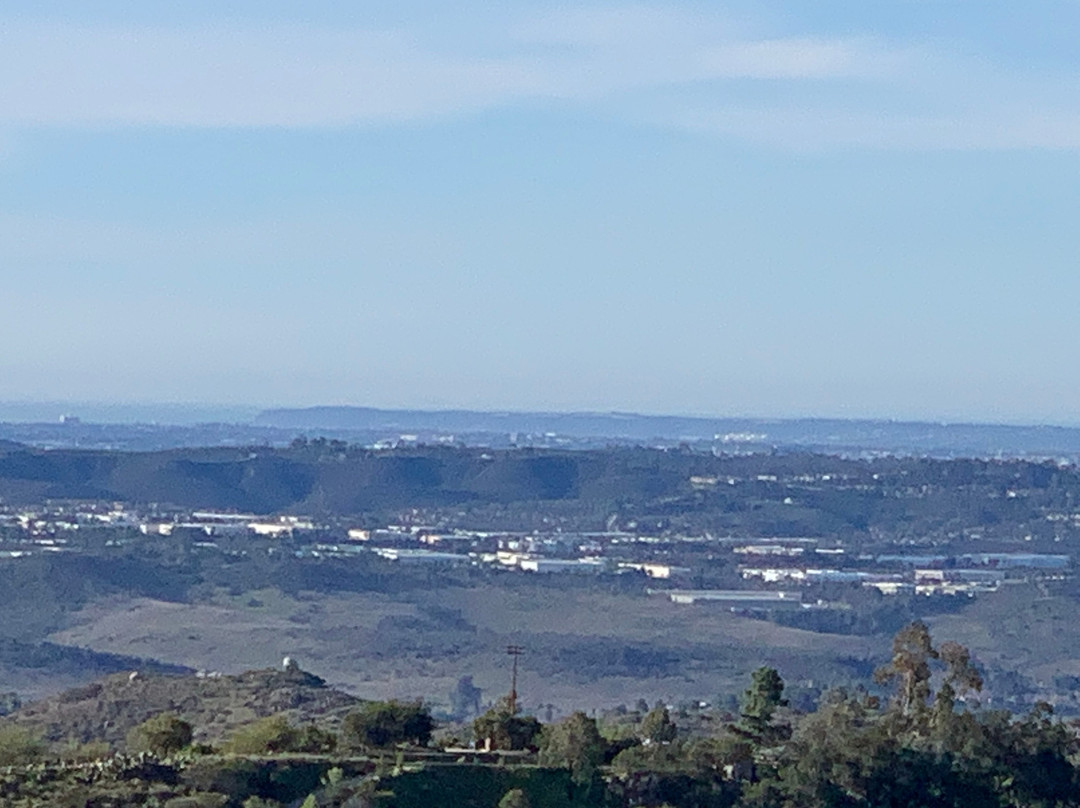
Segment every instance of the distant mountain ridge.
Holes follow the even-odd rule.
[[[270,409],[226,421],[193,423],[172,422],[97,421],[92,411],[75,413],[91,417],[44,421],[5,421],[0,406],[0,451],[12,451],[19,444],[49,449],[86,449],[139,452],[200,447],[288,446],[296,437],[332,439],[359,446],[377,447],[413,443],[430,444],[453,443],[482,448],[531,447],[592,450],[616,446],[672,447],[687,442],[699,450],[749,451],[793,450],[861,457],[881,453],[902,456],[1046,459],[1080,463],[1080,426],[924,422],[864,419],[808,418],[798,419],[657,415],[617,412],[556,412],[386,409],[348,406]]]
[[[282,428],[360,430],[383,429],[407,429],[469,432],[513,432],[538,434],[551,433],[580,437],[609,437],[632,438],[681,437],[704,438],[714,436],[708,429],[708,424],[719,423],[710,419],[676,416],[652,416],[627,413],[481,411],[463,410],[388,410],[364,407],[325,406],[296,409],[273,409],[262,412],[253,420],[256,425]]]
[[[475,411],[467,410],[393,410],[348,406],[303,407],[264,410],[253,420],[253,425],[277,429],[357,431],[441,432],[465,435],[484,433],[535,435],[551,434],[569,437],[644,442],[660,440],[717,441],[733,444],[831,449],[988,456],[1080,456],[1080,428],[1044,425],[1019,425],[818,418],[794,419],[716,418],[697,416],[644,415],[632,413]]]
[[[941,493],[935,502],[920,498],[919,517],[938,519],[952,512],[977,488],[979,513],[993,513],[992,524],[1046,523],[1043,513],[1068,507],[1061,496],[1080,496],[1080,469],[1044,462],[909,458],[848,458],[798,451],[720,453],[625,447],[598,450],[502,449],[414,446],[375,451],[318,440],[281,448],[192,449],[145,453],[25,449],[0,453],[0,499],[6,503],[39,503],[49,500],[89,499],[136,504],[156,503],[195,509],[224,509],[250,513],[294,512],[339,515],[368,514],[391,520],[406,509],[425,508],[474,512],[486,523],[520,526],[554,506],[563,517],[591,525],[615,512],[638,520],[651,513],[660,523],[676,519],[688,529],[732,530],[736,527],[753,535],[820,535],[844,529],[864,530],[871,525],[891,530],[908,516],[896,509],[897,498],[917,482]],[[1019,486],[1050,491],[1023,499],[1004,499],[999,492]],[[745,481],[746,487],[718,483],[729,479]],[[794,510],[784,499],[801,502]],[[919,530],[937,529],[920,522]],[[80,575],[108,571],[84,570]]]

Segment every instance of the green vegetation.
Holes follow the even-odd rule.
[[[489,710],[473,721],[473,735],[478,745],[488,749],[517,751],[535,748],[535,742],[541,731],[541,724],[535,717],[518,715],[512,712],[508,698],[502,698]]]
[[[417,746],[426,746],[430,741],[435,724],[430,712],[419,702],[388,701],[384,702],[370,702],[345,716],[342,728],[343,740],[347,746],[360,749],[382,749],[401,744],[411,744]]]
[[[537,768],[533,766],[469,765],[443,765],[405,772],[395,777],[382,779],[377,785],[372,801],[373,808],[496,808],[509,791],[520,790],[533,808],[615,808],[619,803],[609,803],[602,783],[596,789],[582,788],[572,782],[568,772],[562,769]]]
[[[0,766],[12,766],[25,765],[39,759],[45,751],[45,746],[39,738],[26,728],[5,724],[0,724]]]
[[[583,784],[591,781],[605,756],[607,745],[598,730],[595,720],[578,711],[572,714],[561,722],[544,727],[540,740],[539,761],[541,765],[568,769],[575,783]]]
[[[166,756],[184,749],[191,744],[193,737],[193,728],[190,723],[171,713],[162,713],[147,720],[132,729],[127,735],[127,747],[132,752],[148,752],[161,756]]]
[[[773,718],[778,708],[787,706],[787,700],[783,698],[784,683],[776,669],[769,667],[760,667],[752,673],[750,688],[744,693],[738,731],[759,745],[772,738],[775,730]]]
[[[667,707],[659,705],[645,715],[640,727],[640,737],[646,742],[656,744],[670,743],[677,738],[677,726],[672,722]]]
[[[114,808],[157,807],[277,808],[287,805],[326,808],[740,808],[1057,808],[1080,805],[1080,741],[1076,729],[1055,718],[1047,704],[1019,715],[978,705],[982,676],[966,648],[954,642],[935,643],[926,624],[913,623],[896,634],[889,661],[874,674],[880,693],[861,687],[829,690],[818,709],[804,713],[787,704],[785,683],[776,669],[765,666],[754,671],[737,716],[721,720],[658,704],[647,712],[621,713],[635,730],[613,741],[602,734],[596,720],[581,712],[544,726],[537,739],[538,753],[516,757],[481,751],[458,759],[428,747],[434,722],[421,703],[368,702],[344,716],[340,748],[373,750],[375,757],[337,752],[336,731],[318,724],[298,727],[278,714],[235,730],[218,750],[190,747],[192,727],[174,714],[159,714],[131,729],[131,748],[145,750],[150,756],[104,754],[96,760],[64,755],[63,762],[26,730],[7,723],[0,732],[0,796],[4,806],[99,805]],[[505,701],[483,719],[497,736],[515,716]],[[383,750],[395,748],[393,768]]]
[[[525,792],[519,788],[515,788],[508,791],[499,802],[497,808],[531,808],[531,804]]]
[[[260,755],[290,753],[319,754],[329,754],[335,750],[338,741],[334,734],[324,731],[312,723],[300,728],[293,726],[284,715],[273,715],[237,729],[221,745],[222,752],[239,755]]]

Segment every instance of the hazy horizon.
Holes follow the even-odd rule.
[[[1080,422],[1060,422],[1032,420],[1008,420],[952,419],[928,417],[897,417],[873,415],[796,414],[782,415],[763,413],[716,413],[680,411],[638,411],[626,409],[560,409],[439,406],[429,407],[379,406],[362,403],[307,404],[296,406],[273,404],[265,405],[253,404],[239,405],[208,402],[128,401],[0,401],[0,423],[51,423],[66,417],[73,417],[90,424],[153,424],[182,426],[213,423],[244,424],[254,421],[259,414],[277,410],[299,410],[333,408],[356,408],[390,412],[473,412],[479,414],[631,416],[647,418],[680,418],[725,421],[789,421],[812,420],[847,422],[907,423],[956,426],[967,425],[984,426],[1080,428]]]

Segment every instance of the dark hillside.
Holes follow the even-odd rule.
[[[187,507],[222,508],[264,513],[294,508],[311,508],[333,512],[352,512],[412,506],[440,506],[475,500],[522,501],[574,498],[583,465],[596,466],[586,454],[548,452],[532,454],[502,453],[493,461],[482,459],[479,452],[426,449],[395,452],[354,451],[322,454],[306,450],[185,450],[136,454],[21,449],[0,456],[0,497],[9,501],[33,502],[47,498],[104,499],[132,502],[155,502]]]
[[[481,498],[497,501],[561,499],[580,496],[579,479],[593,471],[594,464],[587,458],[577,458],[571,455],[540,455],[522,454],[514,455],[502,453],[491,460],[470,468],[469,489]]]
[[[181,666],[112,653],[97,652],[89,649],[67,646],[49,642],[31,643],[0,638],[0,670],[22,669],[47,671],[50,676],[68,676],[88,678],[121,672],[137,671],[160,674],[189,674],[195,672]]]
[[[261,513],[298,512],[320,515],[363,515],[390,520],[406,511],[421,512],[435,524],[451,515],[459,525],[519,530],[549,524],[576,530],[635,524],[639,530],[678,530],[728,535],[880,536],[890,540],[940,542],[972,532],[1010,543],[1030,534],[1032,541],[1064,541],[1080,530],[1080,523],[1047,520],[1048,514],[1073,512],[1080,497],[1080,475],[1075,467],[1043,462],[901,458],[858,460],[796,452],[724,455],[688,451],[633,448],[576,451],[540,449],[488,450],[424,446],[378,451],[348,447],[343,443],[313,441],[288,448],[189,449],[139,453],[20,449],[0,453],[0,500],[7,504],[34,503],[49,499],[85,499]]]
[[[134,595],[169,600],[182,600],[190,586],[199,580],[195,570],[185,565],[151,557],[71,554],[46,554],[20,560],[17,564],[0,564],[0,611],[5,616],[0,622],[0,640],[34,641],[57,629],[63,622],[66,615],[76,611],[95,597],[116,594]]]

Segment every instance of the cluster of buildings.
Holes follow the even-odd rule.
[[[80,531],[99,528],[121,530],[137,527],[137,519],[131,512],[119,507],[87,504],[13,508],[0,508],[0,560],[22,558],[41,553],[74,552],[72,538]]]
[[[266,517],[255,515],[205,511],[196,511],[186,518],[182,516],[161,520],[148,520],[139,522],[139,530],[144,535],[158,535],[169,536],[178,531],[194,531],[208,537],[241,536],[247,535],[274,538],[291,537],[297,534],[316,531],[319,527],[311,518],[289,515]]]
[[[622,532],[526,533],[471,531],[440,532],[426,527],[395,525],[375,530],[355,528],[347,531],[349,544],[323,545],[316,550],[324,555],[348,556],[356,554],[356,543],[362,543],[373,553],[387,560],[405,564],[472,565],[498,571],[549,574],[588,574],[637,572],[656,579],[675,579],[691,574],[691,568],[664,561],[637,558],[641,553],[618,552],[614,548],[628,548],[641,543],[648,543],[648,538]]]
[[[1043,575],[1065,574],[1071,564],[1070,556],[1062,554],[1011,552],[968,553],[952,555],[848,553],[843,547],[821,546],[814,539],[777,539],[739,546],[732,551],[748,560],[738,568],[743,580],[763,586],[807,585],[837,583],[856,584],[875,589],[884,594],[956,595],[995,591],[1006,581],[1022,579],[1033,573]]]
[[[657,582],[658,592],[676,603],[721,603],[733,608],[821,607],[846,587],[872,588],[885,595],[971,595],[994,591],[1010,581],[1065,576],[1071,568],[1071,557],[1063,554],[1012,552],[973,552],[954,555],[915,553],[867,553],[833,540],[814,538],[723,538],[708,536],[647,535],[624,531],[576,532],[519,532],[439,529],[418,524],[393,524],[374,528],[322,523],[306,516],[155,509],[147,513],[109,503],[74,503],[16,509],[0,507],[0,560],[21,558],[38,553],[80,552],[90,544],[82,539],[93,536],[108,545],[187,535],[208,551],[236,547],[236,542],[288,541],[287,551],[299,557],[341,558],[374,557],[395,565],[478,568],[496,574],[572,575],[639,574]],[[702,559],[725,571],[721,589],[699,588],[719,581],[702,576]]]
[[[279,538],[312,534],[326,527],[307,517],[291,515],[272,516],[210,511],[153,510],[147,514],[121,505],[86,502],[76,502],[24,507],[0,507],[0,558],[21,558],[39,552],[74,552],[85,543],[83,539],[93,536],[107,535],[106,544],[123,544],[140,535],[150,538],[186,534],[200,539],[208,547],[215,547],[213,539],[226,537]]]
[[[1069,555],[1013,552],[968,553],[959,555],[873,554],[854,552],[834,542],[813,538],[773,538],[752,540],[724,538],[644,536],[622,532],[523,534],[458,531],[443,533],[424,527],[393,526],[379,530],[349,530],[349,545],[323,545],[322,554],[352,555],[362,551],[357,545],[389,561],[405,564],[476,566],[504,572],[564,574],[639,573],[675,588],[694,580],[694,555],[686,551],[704,542],[734,563],[740,588],[708,590],[663,589],[675,603],[716,602],[767,605],[803,603],[804,607],[819,607],[822,603],[813,586],[844,585],[872,588],[885,595],[970,595],[995,591],[1007,581],[1066,574],[1072,563]]]

